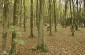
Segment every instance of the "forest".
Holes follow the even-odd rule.
[[[85,12],[85,0],[0,0],[0,55],[85,55]]]

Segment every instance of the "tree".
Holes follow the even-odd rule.
[[[18,12],[19,2],[22,0],[14,0],[14,4],[13,17],[13,24],[14,30],[12,32],[12,38],[11,49],[9,55],[16,55],[16,42],[14,41],[16,38],[16,30],[15,30],[18,25],[17,26],[18,22],[19,10]]]
[[[0,23],[2,23],[2,18],[3,20],[2,16],[3,18],[3,0],[0,0]]]
[[[76,0],[77,8],[77,17],[75,21],[75,29],[78,30],[78,24],[79,12],[79,7],[78,9],[79,5],[79,0]]]
[[[74,5],[73,0],[71,0],[70,3],[70,8],[71,20],[71,28],[72,36],[74,36],[74,23],[72,11],[72,5]],[[74,6],[73,9],[74,11]]]
[[[38,23],[39,19],[39,0],[37,0],[36,3],[36,19],[35,20],[37,28],[38,30],[38,26],[39,22]]]
[[[23,3],[22,5],[23,1],[24,0],[21,0],[20,5],[20,22],[19,20],[20,24],[19,22],[20,28],[22,24],[21,25],[22,20],[23,10]]]
[[[65,22],[65,28],[66,26],[66,20],[67,16],[66,18],[67,12],[67,7],[68,9],[67,3],[68,5],[68,0],[65,0],[65,12],[64,16],[65,14],[65,19],[64,24]]]
[[[85,0],[83,0],[84,4],[84,12],[85,10]]]
[[[48,34],[52,35],[52,20],[51,15],[52,17],[51,12],[51,8],[52,10],[51,6],[51,2],[53,1],[49,0],[49,6],[48,10],[49,14],[49,23],[50,33]]]
[[[8,20],[7,16],[8,12],[8,8],[9,0],[5,0],[2,2],[4,2],[3,15],[3,27],[2,40],[2,47],[3,55],[5,55],[4,51],[6,51],[6,41],[8,29],[8,28],[7,24],[8,26],[7,18]]]
[[[30,31],[31,29],[30,33],[30,37],[34,37],[33,34],[33,0],[31,0],[30,3],[31,3],[30,10],[31,14],[30,12]]]
[[[38,44],[37,49],[43,50],[45,46],[44,44],[44,40],[43,37],[44,37],[43,33],[44,35],[43,30],[43,23],[44,11],[44,0],[38,0],[40,1],[40,5],[39,14],[39,23],[38,36]]]
[[[24,31],[26,31],[26,11],[25,0],[23,0],[24,10]]]
[[[55,10],[56,4],[55,6],[56,0],[53,0],[53,4],[54,10],[54,21],[55,27],[55,31],[57,31],[56,26],[57,25],[56,20],[56,8]]]
[[[83,9],[84,7],[83,14],[84,18],[83,19],[84,22],[83,23],[85,28],[85,12],[84,14],[85,10],[85,0],[83,0],[84,4]]]

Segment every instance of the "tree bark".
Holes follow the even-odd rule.
[[[7,19],[8,13],[8,6],[9,0],[5,0],[2,2],[4,2],[3,15],[3,27],[2,40],[2,50],[3,52],[6,51],[6,41],[8,28],[8,21],[7,23],[8,17]],[[5,55],[5,53],[2,54]]]
[[[55,27],[55,31],[57,31],[56,27],[57,28],[56,26],[57,24],[56,20],[57,22],[56,17],[56,7],[55,9],[56,5],[56,0],[53,0],[53,4],[54,10],[54,21]]]
[[[13,26],[16,26],[17,28],[18,24],[17,26],[18,22],[19,10],[18,12],[19,8],[18,10],[20,0],[14,0],[14,5],[13,18]],[[16,44],[14,40],[16,39],[16,30],[12,31],[12,38],[11,49],[9,55],[16,55]]]
[[[49,22],[50,20],[49,25],[50,31],[49,35],[52,35],[52,23],[51,12],[51,0],[49,0],[49,10],[48,8],[49,16]]]
[[[39,0],[40,2],[40,8],[39,12],[40,10],[39,17],[40,15],[39,19],[39,23],[38,36],[38,44],[37,49],[42,49],[40,50],[44,49],[44,41],[43,37],[44,39],[43,27],[43,21],[44,17],[43,19],[44,13],[44,9],[43,11],[44,7],[44,0]]]
[[[24,10],[24,31],[26,31],[26,11],[25,0],[23,0]]]
[[[31,4],[30,9],[31,13],[30,14],[30,37],[34,37],[33,34],[33,0],[31,0]]]
[[[74,5],[73,2],[73,0],[71,0],[70,3],[70,8],[71,20],[71,28],[72,36],[74,36],[74,24],[72,11],[72,5]],[[74,11],[74,6],[73,9]]]

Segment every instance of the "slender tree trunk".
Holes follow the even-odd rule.
[[[0,22],[2,25],[3,17],[2,19],[3,15],[3,0],[0,0]]]
[[[2,40],[2,50],[3,52],[6,51],[6,43],[7,33],[8,25],[7,27],[8,23],[7,21],[8,17],[7,19],[8,13],[8,6],[9,0],[4,0],[4,4],[3,13],[3,27]],[[2,54],[5,55],[5,53]]]
[[[40,50],[44,49],[44,43],[43,36],[44,38],[43,27],[43,22],[44,12],[43,8],[44,10],[44,0],[39,0],[40,2],[40,8],[39,12],[40,10],[39,17],[40,15],[39,19],[39,23],[38,36],[38,44],[37,49],[41,49]]]
[[[22,16],[23,10],[23,5],[22,7],[23,0],[21,0],[20,5],[20,18],[19,25],[21,28],[22,23],[21,25],[22,20]]]
[[[52,23],[51,12],[51,2],[53,1],[49,0],[49,10],[48,8],[49,15],[50,23],[49,21],[50,27],[49,25],[50,31],[50,33],[48,34],[52,35]]]
[[[72,21],[71,24],[71,28],[72,36],[74,36],[74,23],[73,19],[72,8],[73,0],[71,0],[70,3],[70,8],[71,20]]]
[[[57,25],[56,20],[56,8],[55,10],[56,4],[55,6],[56,0],[53,0],[53,4],[54,10],[54,21],[55,27],[55,31],[57,31],[56,26]]]
[[[25,0],[23,0],[24,10],[24,31],[26,31],[26,11]]]
[[[83,22],[85,28],[85,0],[83,0],[84,2],[84,24]]]
[[[18,18],[19,12],[18,10],[20,9],[18,9],[20,0],[14,0],[14,5],[13,18],[13,26],[17,26],[18,22]],[[12,31],[12,38],[11,49],[9,55],[16,55],[16,44],[14,40],[16,39],[16,30]]]
[[[36,25],[38,29],[39,19],[39,1],[37,0],[36,3],[37,4],[36,7]]]
[[[78,8],[79,7],[78,4],[79,4],[78,0],[76,0],[77,8],[77,17],[75,21],[75,30],[78,30],[78,16],[79,18],[78,13],[79,15]]]
[[[31,29],[30,33],[30,37],[33,37],[33,0],[31,0],[31,4],[30,9],[31,13],[30,14],[30,31]]]
[[[61,0],[59,0],[59,14],[60,24],[62,25],[61,13]]]
[[[66,20],[67,10],[67,6],[68,0],[66,0],[65,3],[65,19],[64,24],[65,22],[65,29],[66,27]]]
[[[84,12],[85,10],[85,0],[83,0],[84,2]]]

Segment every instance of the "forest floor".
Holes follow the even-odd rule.
[[[27,43],[23,46],[19,45],[17,45],[17,55],[85,55],[85,28],[79,28],[79,30],[75,32],[75,36],[71,36],[70,28],[68,26],[66,29],[61,27],[62,26],[57,26],[57,32],[53,31],[52,30],[53,35],[50,36],[49,33],[49,31],[46,31],[46,26],[44,30],[45,30],[44,33],[44,39],[46,46],[49,51],[47,53],[41,52],[37,50],[36,51],[32,51],[31,49],[37,46],[37,30],[35,26],[34,31],[34,36],[36,37],[32,38],[29,38],[30,30],[31,29],[27,28],[26,32],[23,34],[21,38],[25,40],[26,42]],[[7,42],[7,48],[8,52],[10,49],[11,43],[10,45],[11,41],[11,37],[10,33],[8,33]],[[0,29],[0,55],[1,55],[1,42],[2,38],[1,34],[3,29],[2,28],[1,26]]]

